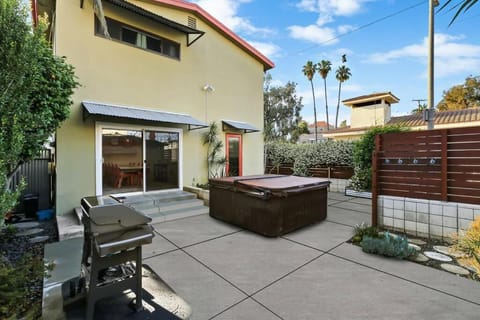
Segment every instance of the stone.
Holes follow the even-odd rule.
[[[444,262],[451,262],[452,260],[452,258],[446,255],[442,254],[438,252],[432,251],[425,251],[423,254],[431,259]]]
[[[421,246],[428,244],[424,241],[420,239],[414,238],[410,238],[412,239],[408,239],[408,243],[409,242],[416,245]]]
[[[418,252],[422,251],[421,250],[421,246],[420,248],[419,246],[415,244],[409,243],[408,246],[413,248]]]
[[[45,235],[43,236],[37,236],[30,239],[29,240],[30,243],[38,243],[47,241],[49,238],[50,237]]]
[[[456,250],[452,247],[442,246],[434,246],[433,249],[438,252],[443,254],[448,255],[455,258],[461,258],[466,256],[467,255],[463,252],[458,250]]]
[[[423,262],[427,262],[429,259],[428,257],[421,253],[418,253],[408,258],[412,261],[423,263]]]
[[[466,269],[462,267],[451,264],[443,263],[439,266],[443,269],[451,273],[452,273],[465,276],[470,274],[470,272]]]
[[[40,224],[37,222],[21,222],[13,224],[14,227],[18,229],[24,229],[37,228]]]
[[[26,236],[35,235],[40,233],[44,231],[43,229],[39,228],[31,228],[33,229],[28,229],[21,231],[17,233],[16,232],[16,236]]]

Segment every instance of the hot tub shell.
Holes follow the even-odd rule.
[[[273,237],[282,235],[307,225],[324,220],[327,215],[327,189],[330,183],[327,179],[277,175],[258,175],[254,176],[228,177],[210,180],[210,216],[266,236]]]

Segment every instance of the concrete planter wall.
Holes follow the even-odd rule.
[[[184,186],[183,190],[187,192],[190,192],[196,194],[198,199],[199,199],[203,200],[205,205],[208,206],[209,206],[209,190],[204,189],[192,186]]]
[[[468,229],[471,223],[476,217],[480,216],[480,205],[473,205],[461,203],[447,202],[419,199],[388,196],[378,196],[378,221],[381,226],[414,235],[423,237],[444,238],[449,238],[453,234]]]

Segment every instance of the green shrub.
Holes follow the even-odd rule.
[[[378,238],[380,237],[378,228],[375,226],[371,226],[363,222],[360,224],[355,225],[354,230],[354,235],[352,239],[353,244],[354,243],[359,243],[362,241],[363,237],[367,236],[373,238]]]
[[[309,168],[318,167],[343,166],[352,166],[352,161],[353,143],[345,141],[336,141],[330,140],[314,144],[296,144],[272,142],[266,144],[266,152],[267,162],[271,163],[274,167],[284,163],[293,163],[294,175],[305,176],[309,176]]]
[[[377,254],[389,257],[394,257],[398,258],[403,259],[412,255],[416,253],[416,250],[408,245],[408,240],[406,237],[398,236],[393,236],[387,232],[385,232],[382,237],[376,238],[364,236],[360,244],[364,252]]]
[[[375,136],[378,134],[406,131],[407,129],[397,126],[385,126],[383,127],[376,127],[371,129],[364,134],[361,139],[355,142],[353,148],[353,157],[354,177],[352,175],[350,187],[355,190],[359,191],[371,189],[372,172],[371,171],[373,153],[375,149]]]

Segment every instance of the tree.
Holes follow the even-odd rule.
[[[327,130],[329,130],[329,118],[328,107],[327,90],[326,79],[328,75],[328,74],[331,70],[331,62],[327,60],[321,60],[321,62],[317,64],[317,70],[319,74],[320,74],[324,81],[324,88],[325,102],[326,118],[327,126]]]
[[[301,134],[308,133],[308,125],[302,119],[300,113],[303,107],[301,97],[297,97],[296,92],[296,83],[292,82],[288,82],[285,86],[271,86],[271,75],[267,74],[265,78],[264,87],[264,136],[266,142],[277,140],[292,142],[296,142]]]
[[[340,104],[341,90],[342,83],[350,79],[351,74],[350,69],[344,65],[341,65],[336,71],[336,78],[339,82],[338,98],[337,103],[336,113],[335,124],[335,128],[339,127],[338,126],[338,120],[339,110]]]
[[[424,110],[426,110],[428,107],[429,106],[425,103],[421,104],[420,102],[417,107],[417,108],[414,109],[410,112],[413,114],[423,114]]]
[[[452,9],[457,9],[457,10],[449,24],[449,26],[453,23],[460,14],[464,14],[465,13],[474,6],[477,2],[477,0],[462,0],[459,2],[452,5],[451,5],[452,1],[453,0],[447,0],[442,6],[439,10],[440,11],[446,8],[447,7],[451,6],[451,7],[449,11],[454,10]]]
[[[316,70],[316,65],[311,61],[307,61],[306,65],[304,65],[302,71],[309,81],[311,85],[313,99],[314,113],[314,118],[315,138],[315,142],[318,142],[317,118],[315,95],[313,82],[313,78],[315,74]]]
[[[460,110],[464,109],[480,107],[480,77],[467,77],[464,84],[457,85],[452,87],[446,91],[443,92],[442,100],[438,103],[437,108],[439,111],[452,110]]]
[[[0,124],[0,220],[3,221],[3,216],[15,206],[18,194],[9,188],[11,178],[22,163],[29,160],[37,154],[51,135],[69,115],[69,107],[72,103],[70,98],[78,84],[75,78],[73,67],[66,63],[64,58],[54,56],[49,44],[45,38],[47,26],[46,18],[40,19],[38,26],[33,30],[27,21],[28,8],[19,0],[1,0],[0,5]]]
[[[342,128],[348,127],[347,126],[347,120],[343,120],[340,124],[339,127]]]

